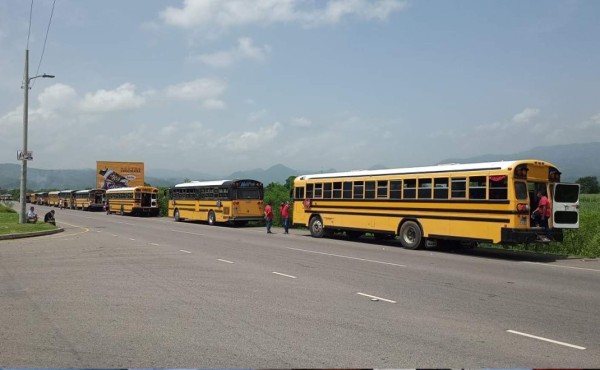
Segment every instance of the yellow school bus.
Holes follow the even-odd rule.
[[[74,193],[74,204],[75,208],[89,211],[102,210],[105,194],[105,189],[91,189],[89,190],[79,190]]]
[[[551,235],[555,241],[563,241],[563,229],[579,228],[579,185],[560,183],[561,173],[555,165],[541,160],[518,160],[511,161],[465,164],[452,164],[423,167],[360,171],[307,175],[297,177],[294,182],[294,196],[293,219],[294,224],[308,227],[313,237],[321,237],[344,231],[349,238],[357,238],[368,232],[381,239],[398,237],[405,248],[414,249],[435,245],[439,242],[473,245],[480,242],[508,245],[535,242],[545,230],[532,224],[531,214],[537,207],[538,202],[536,194],[541,191],[547,194],[552,204],[553,214],[550,221]]]
[[[134,187],[115,188],[106,190],[107,213],[117,213],[123,215],[129,215],[140,216],[144,215],[151,216],[158,216],[160,212],[158,194],[158,189],[154,187],[142,186]]]
[[[62,208],[67,208],[74,209],[74,196],[75,190],[63,190],[59,192],[59,207],[62,202]]]
[[[60,191],[50,191],[52,192],[48,192],[48,201],[47,205],[51,206],[55,206],[55,207],[59,206],[60,199],[59,195]]]
[[[249,221],[262,221],[264,216],[264,192],[262,182],[250,179],[239,179],[237,180],[194,181],[176,185],[169,190],[168,216],[173,217],[175,221],[190,220],[207,221],[209,225],[225,222],[237,224],[243,224]]]

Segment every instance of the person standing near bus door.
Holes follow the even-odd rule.
[[[538,191],[537,196],[539,200],[538,207],[535,212],[535,221],[540,225],[538,226],[544,227],[545,236],[540,241],[547,242],[551,242],[551,237],[549,225],[549,219],[551,216],[551,204],[544,191]]]
[[[283,201],[280,206],[281,215],[284,228],[285,232],[283,233],[288,234],[289,232],[289,210],[290,206],[289,201],[286,201],[284,205]]]
[[[264,210],[264,216],[266,224],[267,233],[272,233],[271,231],[273,216],[273,214],[270,200],[267,204],[267,205]]]

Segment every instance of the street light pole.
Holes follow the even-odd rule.
[[[23,86],[24,90],[23,119],[23,140],[21,166],[20,193],[20,223],[27,223],[26,210],[26,192],[28,151],[27,147],[28,137],[28,95],[30,81],[38,77],[47,78],[54,78],[54,76],[45,74],[32,77],[29,77],[29,50],[25,49],[25,66]]]

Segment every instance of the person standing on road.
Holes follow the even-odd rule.
[[[284,233],[287,234],[289,233],[289,213],[290,205],[288,200],[284,203],[282,202],[280,206],[282,221],[284,228]]]
[[[267,205],[264,210],[264,216],[266,224],[267,233],[272,233],[271,231],[273,216],[273,214],[270,200],[267,204]]]
[[[544,227],[545,236],[540,241],[547,242],[551,242],[551,235],[549,225],[549,219],[551,216],[551,202],[547,197],[544,191],[540,191],[536,194],[539,199],[538,207],[535,212],[534,210],[535,218],[540,227]]]

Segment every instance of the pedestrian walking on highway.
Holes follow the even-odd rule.
[[[264,216],[266,225],[267,233],[272,233],[271,231],[273,216],[273,215],[271,203],[270,200],[264,210]]]
[[[282,202],[280,206],[282,221],[285,232],[283,233],[288,234],[289,232],[289,213],[290,205],[288,200],[284,203]]]

